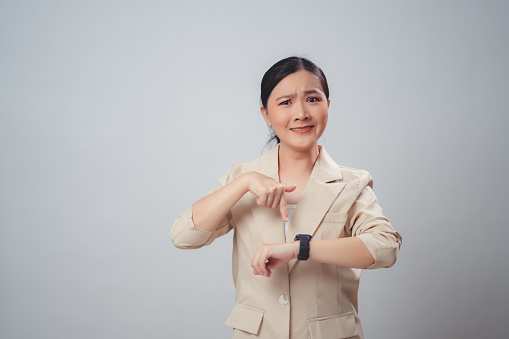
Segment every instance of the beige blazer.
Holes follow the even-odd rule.
[[[357,312],[357,295],[361,270],[310,261],[290,261],[286,267],[275,270],[270,278],[253,275],[250,263],[258,244],[291,242],[298,233],[313,235],[313,240],[355,236],[363,241],[375,259],[370,269],[392,266],[395,262],[402,238],[393,228],[383,214],[372,189],[372,178],[366,171],[338,166],[322,147],[318,158],[291,220],[285,238],[283,222],[278,208],[272,209],[257,206],[255,195],[245,194],[224,218],[214,232],[208,232],[194,226],[191,206],[176,219],[171,231],[171,238],[176,247],[187,249],[198,248],[209,244],[216,238],[234,229],[232,263],[233,277],[236,290],[236,304],[225,324],[233,328],[233,338],[302,339],[335,338],[363,338],[362,328]],[[266,154],[252,162],[234,164],[211,192],[221,188],[243,173],[250,171],[255,171],[278,180],[278,145]]]

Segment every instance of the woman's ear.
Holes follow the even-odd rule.
[[[261,106],[260,110],[263,117],[268,126],[271,126],[272,124],[270,118],[270,117],[267,110],[266,110],[264,106]]]
[[[330,106],[330,99],[328,99],[328,109]]]

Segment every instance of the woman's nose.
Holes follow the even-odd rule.
[[[295,111],[294,114],[294,118],[297,120],[305,120],[309,118],[309,116],[307,112],[304,104],[300,102],[299,102],[295,105],[294,106]]]

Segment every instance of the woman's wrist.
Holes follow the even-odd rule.
[[[297,259],[300,251],[300,241],[293,241],[292,243],[288,243],[291,245],[293,255],[293,259]]]
[[[248,192],[249,192],[249,186],[251,178],[251,172],[246,172],[239,176],[236,180],[240,181],[239,182],[239,185],[244,193],[244,194]]]

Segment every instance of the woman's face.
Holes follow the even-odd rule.
[[[328,109],[330,101],[326,97],[319,81],[311,72],[303,70],[291,74],[282,79],[273,89],[267,101],[267,107],[262,107],[261,112],[267,124],[272,126],[275,132],[281,141],[281,146],[288,146],[300,150],[306,150],[312,147],[316,147],[318,140],[324,132],[327,122],[328,114]]]

